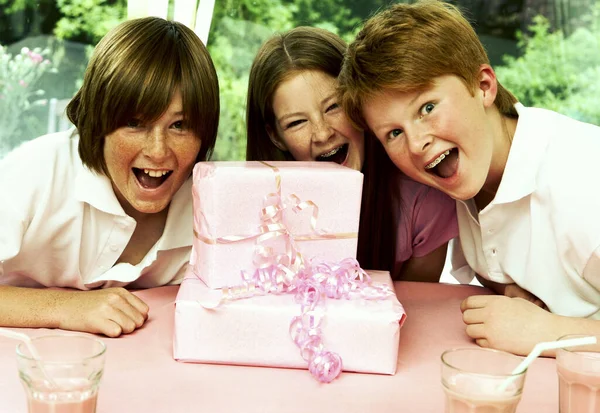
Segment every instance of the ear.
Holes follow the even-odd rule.
[[[287,152],[288,151],[287,147],[284,142],[282,142],[279,138],[276,133],[270,125],[266,125],[266,130],[272,143],[279,149],[285,152]]]
[[[478,89],[482,95],[485,108],[490,107],[494,104],[498,89],[497,79],[493,68],[488,64],[481,64],[479,71],[479,80]]]

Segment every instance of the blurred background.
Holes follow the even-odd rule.
[[[248,73],[254,55],[262,42],[274,33],[300,25],[310,25],[329,29],[350,42],[365,18],[391,2],[383,0],[128,0],[0,0],[0,157],[22,142],[43,134],[69,128],[64,112],[65,105],[80,86],[87,61],[94,46],[107,31],[125,19],[147,15],[157,15],[181,21],[193,28],[205,40],[219,73],[221,100],[221,119],[214,160],[239,160],[245,157],[244,119]],[[463,0],[451,2],[466,11],[486,47],[499,78],[525,105],[548,108],[591,123],[600,125],[600,0]]]

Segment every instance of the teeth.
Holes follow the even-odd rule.
[[[431,169],[438,165],[450,152],[450,150],[448,150],[443,153],[431,163],[425,166],[425,169]]]
[[[324,158],[332,156],[338,152],[342,147],[343,145],[336,148],[335,148],[329,152],[328,152],[319,156],[322,158]]]
[[[161,177],[167,174],[169,172],[167,171],[159,171],[144,169],[144,173],[152,177]]]

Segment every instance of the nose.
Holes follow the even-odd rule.
[[[407,135],[408,144],[410,152],[416,155],[419,155],[426,151],[431,144],[433,140],[433,136],[427,131],[420,127],[415,127],[409,132],[405,130],[405,132]]]
[[[166,159],[168,156],[169,151],[167,139],[168,139],[167,134],[161,126],[157,126],[150,129],[147,139],[146,145],[144,153],[146,157],[150,158],[154,162],[159,163]]]
[[[328,122],[325,119],[321,118],[314,124],[313,137],[313,142],[323,143],[330,139],[334,134],[334,130]]]

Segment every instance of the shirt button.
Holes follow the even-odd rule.
[[[98,268],[99,270],[104,271],[105,269],[106,268],[102,265],[101,264]]]
[[[495,248],[491,250],[491,253],[494,257],[496,255],[497,251]]]
[[[488,232],[488,234],[493,234],[494,233],[494,229],[490,229],[486,232]]]
[[[112,244],[111,246],[110,244],[110,248],[112,251],[116,251],[118,250],[118,246],[114,244]]]

